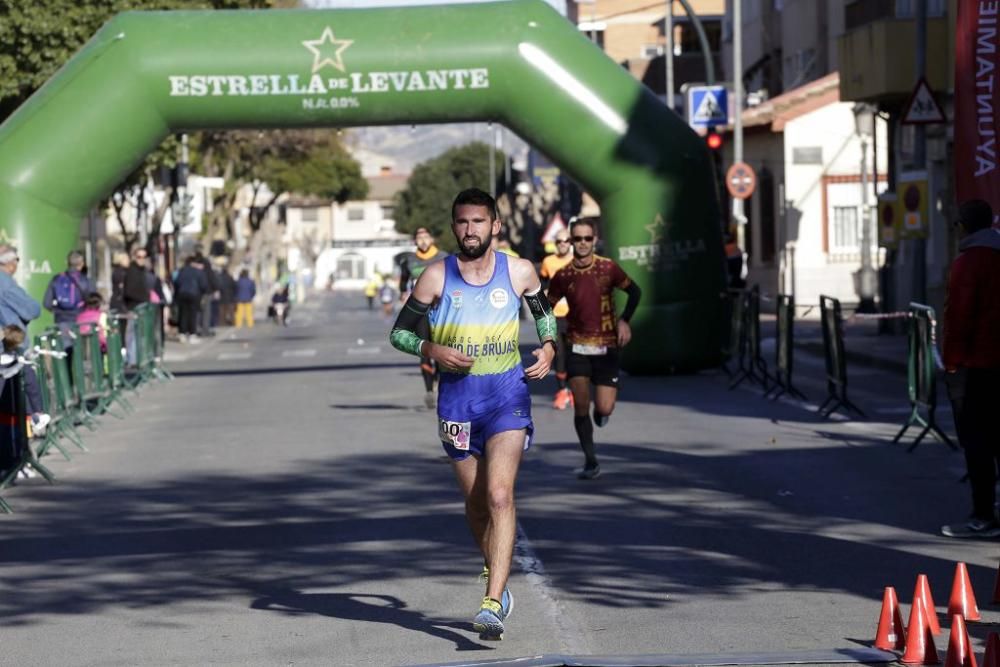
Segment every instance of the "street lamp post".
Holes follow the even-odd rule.
[[[855,129],[861,144],[860,178],[861,186],[861,197],[859,223],[861,228],[860,241],[860,255],[861,265],[858,276],[859,312],[866,313],[875,313],[876,272],[873,267],[871,248],[871,230],[868,191],[867,149],[869,140],[875,140],[875,110],[872,105],[865,103],[856,103],[853,108],[855,120]],[[873,178],[877,178],[877,165],[873,166]]]

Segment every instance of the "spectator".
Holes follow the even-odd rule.
[[[13,276],[16,272],[19,262],[17,247],[7,244],[0,244],[0,326],[4,326],[4,348],[8,351],[16,350],[22,353],[27,352],[29,346],[25,333],[29,322],[37,318],[41,313],[41,306],[17,284]],[[45,414],[39,385],[36,373],[30,365],[24,365],[24,380],[29,412],[31,416],[33,429],[37,433],[42,432],[50,420],[49,415]],[[20,334],[13,330],[20,329]]]
[[[124,290],[125,278],[130,261],[128,253],[119,251],[114,254],[111,275],[111,294],[109,304],[111,310],[117,312],[122,312],[125,310],[124,301]]]
[[[234,298],[236,302],[235,309],[235,324],[236,328],[242,328],[245,320],[248,328],[252,329],[254,326],[253,303],[256,293],[256,287],[255,283],[250,277],[248,269],[242,269],[239,278],[235,283]]]
[[[196,257],[188,257],[185,261],[184,266],[178,271],[174,284],[175,299],[179,308],[179,332],[181,342],[192,343],[200,342],[197,332],[197,319],[203,298],[208,292],[209,287],[207,278],[203,267],[196,261]]]
[[[107,352],[108,315],[103,309],[103,297],[97,292],[91,292],[85,300],[85,306],[77,316],[76,322],[79,326],[80,333],[85,335],[90,333],[95,326],[102,352]]]
[[[1000,528],[995,509],[997,463],[1000,458],[1000,429],[993,413],[997,389],[1000,385],[1000,301],[1000,229],[993,228],[993,210],[986,201],[970,200],[960,206],[958,223],[960,237],[959,254],[951,265],[944,319],[944,361],[948,391],[951,401],[959,440],[964,451],[972,497],[973,513],[968,521],[942,526],[942,535],[958,538],[983,538],[1000,536]]]
[[[220,313],[219,323],[224,326],[232,326],[234,323],[234,319],[236,303],[236,281],[226,266],[222,266],[217,273],[217,277],[219,284],[220,297],[219,301]]]
[[[202,295],[198,326],[199,333],[204,336],[215,336],[212,328],[211,313],[213,301],[216,297],[219,290],[219,285],[209,260],[198,247],[194,259],[195,263],[203,272],[207,286]]]
[[[288,316],[290,309],[290,285],[286,283],[283,287],[278,286],[272,296],[271,303],[271,310],[275,323],[286,327],[288,323]]]
[[[150,287],[148,283],[146,267],[148,260],[148,251],[143,247],[137,247],[132,250],[130,263],[126,271],[123,283],[122,300],[126,312],[130,314],[141,305],[149,302]],[[127,364],[133,367],[137,362],[137,356],[135,332],[136,320],[130,316],[127,320],[126,336]]]
[[[379,296],[383,310],[383,314],[387,319],[392,317],[394,308],[395,294],[389,281],[384,281],[382,285],[379,289]]]
[[[43,297],[42,303],[44,308],[52,312],[55,324],[61,329],[63,347],[68,353],[72,353],[73,341],[70,330],[78,315],[83,309],[86,296],[96,290],[94,284],[83,272],[85,258],[81,252],[74,250],[67,255],[67,269],[53,277],[49,283]]]

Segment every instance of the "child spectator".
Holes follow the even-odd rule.
[[[103,309],[103,298],[98,292],[93,292],[86,296],[84,308],[77,316],[76,322],[79,326],[80,334],[91,334],[92,328],[96,323],[101,352],[107,352],[108,315]]]
[[[24,385],[28,400],[27,402],[31,413],[30,417],[33,435],[42,435],[51,418],[48,414],[41,411],[43,403],[36,373],[30,364],[24,364],[23,371]],[[3,347],[4,355],[17,356],[21,351],[26,339],[26,335],[24,329],[15,325],[5,325],[3,329]]]

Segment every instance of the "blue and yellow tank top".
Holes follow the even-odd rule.
[[[492,277],[486,284],[479,286],[466,283],[459,270],[457,256],[445,257],[445,283],[439,303],[429,312],[431,339],[435,343],[456,348],[476,360],[468,371],[442,368],[442,372],[458,375],[479,376],[497,376],[515,369],[522,373],[518,345],[520,301],[511,283],[508,264],[511,258],[502,253],[495,253],[495,265]]]

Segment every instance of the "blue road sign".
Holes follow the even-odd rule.
[[[692,86],[687,89],[687,107],[688,123],[695,127],[705,127],[728,124],[728,100],[727,91],[724,86]]]

